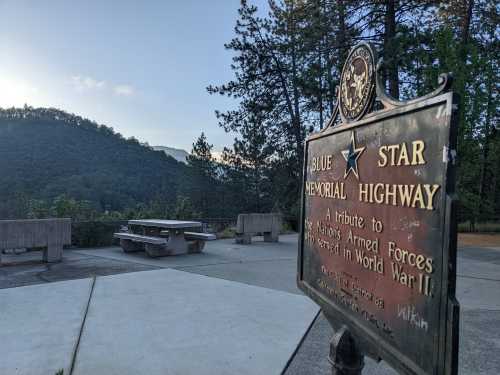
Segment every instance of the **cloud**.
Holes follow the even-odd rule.
[[[70,83],[74,88],[77,92],[93,92],[98,91],[111,93],[115,95],[120,96],[128,97],[133,96],[136,92],[135,88],[131,85],[127,84],[117,84],[109,83],[103,80],[100,80],[87,76],[76,75],[71,77]]]
[[[85,76],[72,76],[71,78],[71,82],[75,89],[80,92],[84,91],[95,90],[101,90],[105,88],[106,86],[106,82],[97,80],[91,77]]]
[[[116,95],[121,96],[131,96],[135,94],[135,90],[132,86],[124,84],[120,84],[122,85],[118,85],[114,86],[113,90]]]

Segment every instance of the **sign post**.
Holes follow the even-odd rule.
[[[360,43],[351,50],[343,69],[336,108],[328,126],[318,133],[311,134],[306,140],[303,179],[302,206],[298,264],[298,286],[320,306],[336,333],[332,339],[330,353],[333,374],[346,375],[361,374],[364,355],[386,361],[401,373],[409,375],[455,375],[457,371],[459,307],[455,297],[456,257],[456,224],[455,217],[456,97],[449,91],[450,76],[441,75],[438,89],[421,98],[400,102],[386,94],[379,78],[382,61],[376,66],[376,53],[370,44]],[[384,109],[369,114],[376,96]]]

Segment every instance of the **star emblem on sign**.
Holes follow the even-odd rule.
[[[355,135],[354,130],[351,134],[351,138],[349,146],[347,150],[341,150],[342,154],[347,163],[344,175],[344,180],[348,176],[351,170],[357,179],[359,179],[358,167],[357,162],[360,156],[367,147],[363,147],[357,148],[356,146]]]

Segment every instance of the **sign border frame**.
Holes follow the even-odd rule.
[[[363,354],[367,355],[377,360],[384,360],[390,365],[405,375],[431,375],[423,370],[407,357],[396,347],[383,340],[377,340],[378,336],[374,330],[367,329],[358,323],[359,319],[349,317],[325,296],[321,291],[314,288],[303,279],[304,236],[305,204],[305,184],[307,176],[308,145],[312,141],[346,131],[376,123],[383,120],[408,114],[444,103],[449,120],[448,155],[445,155],[448,159],[444,176],[445,187],[442,199],[443,207],[440,220],[443,230],[442,252],[441,299],[439,316],[438,359],[434,364],[432,375],[456,375],[458,371],[459,313],[459,304],[455,297],[456,285],[457,227],[456,217],[457,207],[457,199],[455,193],[456,146],[458,123],[458,116],[457,112],[459,99],[457,94],[449,92],[437,96],[420,100],[404,106],[386,109],[368,114],[360,120],[329,127],[318,133],[312,134],[306,138],[304,145],[304,155],[302,175],[301,204],[297,266],[297,285],[303,292],[320,306],[332,326],[337,330],[346,325],[359,345]]]

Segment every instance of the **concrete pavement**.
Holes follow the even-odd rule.
[[[319,309],[302,296],[174,270],[158,270],[98,278],[89,310],[77,357],[74,374],[113,375],[215,374],[222,375],[240,374],[245,375],[278,374],[282,371]]]
[[[0,290],[0,374],[11,375],[32,375],[41,374],[54,375],[58,370],[63,369],[64,374],[68,374],[80,329],[83,315],[85,311],[91,286],[91,279],[82,279],[55,283],[36,285],[28,287],[6,289]]]
[[[242,283],[170,269],[160,269],[146,264],[152,259],[130,260],[127,255],[112,249],[65,251],[63,263],[48,265],[34,262],[35,253],[11,256],[13,265],[1,268],[0,281],[0,331],[2,335],[0,352],[10,360],[1,361],[0,374],[54,374],[61,368],[65,374],[230,374],[278,374],[284,369],[318,312],[319,308],[294,288],[294,270],[289,266],[271,277],[262,279],[260,284],[276,282],[275,288],[262,288],[251,284],[251,271],[241,278]],[[261,264],[287,261],[295,262],[288,243],[264,249],[245,247],[235,248],[227,241],[204,256],[163,258],[160,263],[164,266],[169,261],[181,268],[197,270],[211,264],[220,268],[229,264],[240,267],[247,261],[250,270],[260,270],[261,277],[279,267]],[[66,278],[110,274],[116,275],[98,277],[91,289],[91,279],[49,282]],[[295,291],[290,294],[279,290],[278,286]],[[36,283],[40,285],[13,288],[8,287]],[[228,276],[244,271],[240,268],[229,272]],[[30,262],[21,265],[22,259]],[[153,270],[144,273],[144,268]]]
[[[93,274],[108,274],[120,272],[132,272],[148,269],[170,268],[287,292],[295,294],[301,294],[295,284],[297,236],[280,236],[280,243],[274,244],[255,242],[251,245],[237,245],[230,240],[208,242],[203,254],[157,259],[152,259],[143,254],[125,254],[118,248],[94,249],[82,249],[65,251],[63,263],[49,267],[39,264],[0,268],[0,288],[5,287],[38,283],[74,277],[87,277]],[[475,248],[470,247],[459,249],[458,264],[457,297],[461,305],[460,375],[497,375],[500,371],[500,248]],[[286,375],[331,374],[327,359],[328,345],[332,332],[325,319],[320,315],[316,320],[286,371]],[[366,359],[365,374],[396,374],[383,364]]]

